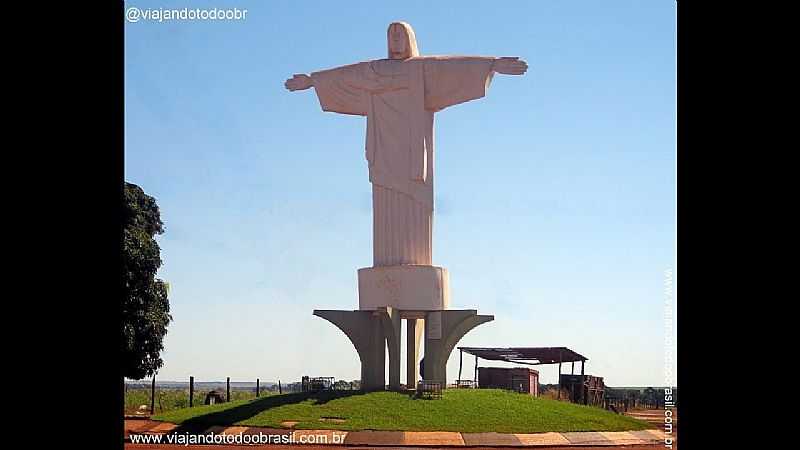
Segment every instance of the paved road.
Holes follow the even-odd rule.
[[[218,445],[192,445],[186,446],[174,444],[133,444],[126,441],[125,450],[176,450],[183,449],[206,450],[285,450],[289,447],[294,448],[301,448],[305,450],[363,450],[370,448],[365,446],[311,445],[262,445],[244,446],[232,445],[228,446]],[[627,414],[649,422],[664,430],[663,411],[649,411],[631,411]],[[382,450],[421,450],[451,449],[455,447],[395,447],[372,447]],[[624,450],[662,450],[665,446],[661,443],[650,445],[639,445],[623,446]],[[580,450],[609,450],[609,446],[580,446]],[[576,450],[575,446],[561,446],[559,447],[548,447],[549,450]],[[150,422],[140,421],[132,422],[126,421],[126,429]],[[467,447],[472,450],[496,450],[498,447]],[[672,449],[678,449],[677,440]],[[677,429],[677,414],[675,414],[675,424]]]

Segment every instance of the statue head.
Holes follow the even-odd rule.
[[[388,55],[389,59],[405,59],[419,55],[415,34],[411,26],[405,22],[394,22],[389,25],[387,32],[388,50]]]

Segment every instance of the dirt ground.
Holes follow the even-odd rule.
[[[638,409],[636,410],[629,410],[626,415],[645,421],[654,425],[664,432],[665,429],[665,413],[663,409],[650,409],[648,410]],[[672,409],[672,418],[673,432],[677,432],[678,414],[676,409]]]

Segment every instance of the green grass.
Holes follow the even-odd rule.
[[[189,389],[160,389],[156,388],[155,413],[161,413],[183,408],[189,407]],[[151,390],[148,388],[144,389],[140,388],[128,388],[125,392],[125,414],[134,414],[142,404],[147,407],[145,412],[149,413]],[[251,390],[239,389],[231,389],[231,401],[250,400],[255,399],[255,392]],[[195,390],[193,401],[194,405],[202,405],[206,395],[211,389]],[[268,391],[260,391],[260,397],[272,394]]]
[[[264,398],[174,410],[152,417],[156,419],[180,424],[186,429],[201,428],[213,425],[236,425],[280,428],[283,421],[297,421],[296,429],[443,431],[521,433],[586,431],[619,431],[652,428],[648,423],[597,408],[499,390],[481,389],[447,389],[440,400],[411,399],[408,395],[394,392],[363,393],[356,391],[337,391],[315,394],[291,394],[275,395]],[[346,419],[342,424],[319,419],[335,418]]]

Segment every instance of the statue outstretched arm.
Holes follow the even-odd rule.
[[[313,81],[311,77],[305,74],[294,74],[292,78],[286,80],[285,85],[286,89],[290,91],[303,90],[313,87]]]
[[[516,57],[446,56],[424,57],[425,95],[425,108],[434,111],[438,111],[449,106],[481,98],[485,95],[492,80],[494,73],[513,75],[522,75],[527,69],[527,63]]]
[[[324,111],[363,116],[368,114],[368,92],[359,86],[360,63],[306,74],[294,74],[292,78],[286,80],[285,87],[290,91],[304,90],[314,87],[321,106]]]
[[[509,75],[522,75],[527,71],[528,65],[524,60],[520,60],[519,57],[501,57],[495,59],[492,68],[493,72]]]

